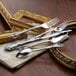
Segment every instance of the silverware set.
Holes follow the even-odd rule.
[[[10,51],[19,50],[19,51],[16,56],[17,57],[19,58],[30,54],[32,52],[37,52],[37,51],[49,49],[54,48],[59,48],[63,46],[64,45],[60,42],[62,42],[68,38],[69,38],[69,37],[68,33],[72,31],[71,29],[65,30],[67,28],[68,24],[67,22],[64,22],[59,25],[55,27],[54,25],[56,25],[59,21],[59,19],[57,18],[56,18],[49,20],[49,21],[44,23],[40,25],[38,25],[26,30],[24,30],[21,32],[14,34],[11,35],[11,37],[16,38],[21,34],[27,33],[28,32],[34,29],[40,28],[41,27],[45,29],[46,31],[36,36],[34,36],[34,37],[23,42],[13,44],[10,46],[11,45],[7,45],[5,48],[6,51]],[[50,42],[50,45],[48,45],[45,47],[40,48],[32,49],[30,47],[44,43],[45,41],[46,43]],[[27,47],[26,48],[26,44],[27,44],[31,43],[32,41],[32,45]],[[36,42],[38,43],[34,45],[33,42],[37,41]],[[41,42],[38,42],[39,41]]]

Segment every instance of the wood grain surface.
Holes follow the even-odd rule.
[[[15,13],[19,10],[21,9],[30,11],[44,16],[53,18],[55,17],[59,17],[59,18],[61,22],[65,21],[74,20],[76,19],[76,0],[4,0],[4,2],[8,8],[10,10],[14,13]],[[12,71],[6,68],[6,67],[1,64],[0,67],[0,76],[76,76],[76,72],[70,71],[72,70],[67,69],[61,65],[57,62],[56,61],[52,56],[49,55],[51,54],[47,52],[43,54],[26,63],[24,66],[16,71],[17,70],[13,71]],[[70,37],[68,41],[64,42],[65,46],[62,48],[63,52],[70,56],[74,58],[76,58],[76,39],[75,41],[76,35],[75,35],[76,33],[72,33],[71,35],[70,33]],[[1,18],[0,20],[0,30],[3,31],[4,31],[3,27],[2,26],[3,24]]]

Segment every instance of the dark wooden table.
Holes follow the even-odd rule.
[[[60,17],[58,18],[62,21],[60,22],[64,21],[69,20],[75,20],[76,18],[76,0],[4,0],[4,1],[6,4],[8,8],[9,9],[14,13],[21,9],[27,10],[33,12],[38,13],[36,14],[44,15],[44,16],[53,18],[54,17]],[[47,52],[43,54],[34,59],[27,63],[21,68],[16,71],[11,71],[8,69],[4,67],[6,66],[1,65],[0,68],[0,76],[76,76],[76,73],[69,70],[62,66],[53,59],[48,52]],[[72,57],[76,58],[76,50],[75,45],[76,47],[75,43],[76,43],[74,36],[75,37],[75,33],[73,37],[72,35],[71,40],[71,41],[65,43],[66,46],[63,48],[61,49],[65,50],[63,51]],[[2,26],[2,24],[0,21],[0,30],[2,31],[4,30]]]

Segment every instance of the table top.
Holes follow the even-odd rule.
[[[21,9],[30,11],[44,16],[54,18],[54,17],[58,17],[62,23],[64,21],[75,20],[76,18],[76,14],[75,16],[76,10],[76,0],[4,0],[4,1],[6,4],[9,10],[10,10],[14,13],[15,13],[19,10]],[[0,65],[0,76],[75,76],[76,74],[76,73],[68,69],[67,69],[61,65],[57,62],[56,61],[47,51],[46,53],[44,53],[30,61],[25,64],[24,66],[17,70],[13,71],[10,70],[1,64]],[[76,51],[75,46],[75,38],[72,38],[76,36],[75,35],[74,33],[71,37],[70,41],[71,40],[72,41],[66,42],[63,44],[67,45],[62,48],[64,52],[71,56],[72,57],[76,58],[75,56],[76,54],[75,49]],[[2,26],[3,24],[1,23],[1,19],[0,21],[0,31],[4,31],[4,30]],[[70,46],[72,47],[69,47]]]

